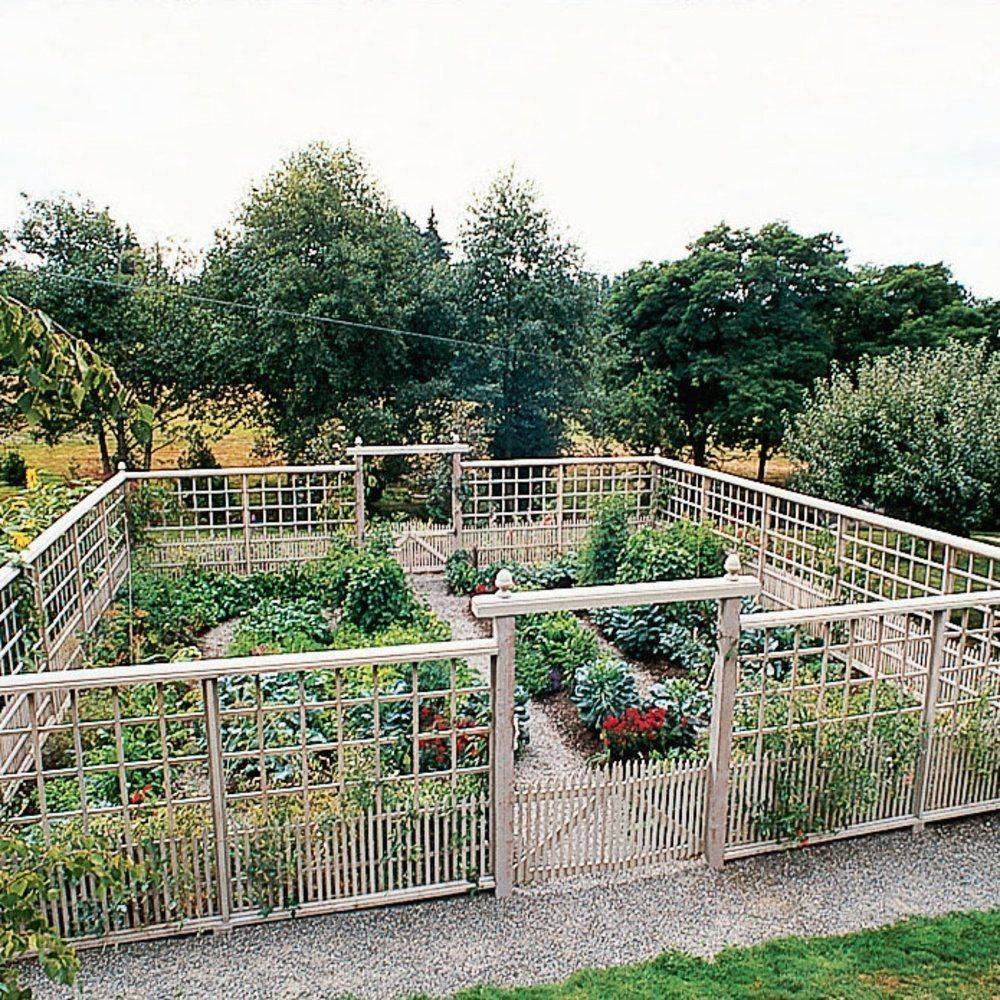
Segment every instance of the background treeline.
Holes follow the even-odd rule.
[[[3,235],[0,291],[48,314],[96,350],[151,418],[139,434],[118,408],[84,405],[57,420],[40,420],[19,406],[17,358],[0,359],[0,416],[11,431],[30,417],[50,439],[73,431],[94,434],[106,470],[122,459],[148,467],[157,445],[183,431],[194,454],[229,426],[248,421],[266,430],[263,451],[293,459],[334,459],[356,433],[373,442],[432,440],[458,433],[494,457],[546,456],[589,434],[603,447],[653,448],[704,463],[721,448],[753,451],[763,477],[769,456],[783,450],[797,462],[801,484],[832,496],[971,528],[995,517],[996,424],[983,426],[976,442],[976,413],[998,395],[996,362],[1000,304],[974,298],[941,263],[851,268],[836,234],[798,234],[780,221],[752,231],[719,224],[694,241],[680,259],[642,264],[611,281],[587,270],[581,251],[561,234],[531,185],[505,172],[470,207],[454,246],[442,240],[433,215],[421,226],[393,205],[354,152],[314,144],[291,156],[250,192],[205,254],[189,258],[170,247],[143,245],[129,226],[87,200],[60,198],[27,201],[20,224]],[[916,490],[909,478],[923,475],[922,456],[940,465],[939,476],[962,481],[945,497],[935,485]],[[879,470],[890,434],[896,434],[893,475],[880,478]],[[914,391],[934,371],[936,393]],[[940,512],[942,503],[962,508],[955,518]],[[859,463],[858,447],[876,454]]]

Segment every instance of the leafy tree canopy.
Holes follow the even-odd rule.
[[[462,348],[456,355],[453,371],[456,394],[480,404],[495,458],[556,454],[563,442],[567,422],[582,401],[585,378],[596,357],[597,347],[594,336],[597,301],[597,282],[584,268],[579,250],[558,233],[548,212],[539,205],[535,188],[507,173],[501,174],[473,205],[460,238],[461,259],[455,268],[464,339],[477,347]]]
[[[929,265],[915,263],[881,268],[863,267],[855,273],[834,327],[835,355],[842,361],[852,363],[865,355],[887,354],[899,347],[938,347],[953,339],[972,342],[996,337],[997,321],[995,304],[976,302],[945,265],[940,263]]]
[[[778,221],[753,232],[720,224],[690,245],[687,257],[657,265],[646,264],[617,280],[608,299],[612,348],[609,352],[610,424],[626,441],[648,447],[657,444],[690,449],[697,464],[704,463],[710,445],[755,446],[761,453],[761,466],[781,438],[784,411],[797,408],[805,387],[828,367],[833,347],[831,325],[840,307],[848,275],[838,238],[827,233],[804,237]]]
[[[197,407],[199,390],[214,386],[213,403],[222,401],[213,377],[217,369],[212,338],[204,335],[209,318],[175,293],[183,290],[182,261],[172,260],[162,246],[142,247],[130,228],[117,223],[108,211],[82,199],[59,198],[28,201],[18,229],[9,238],[10,248],[20,256],[0,272],[0,287],[57,318],[60,324],[93,348],[111,367],[131,395],[151,408],[154,428],[164,429],[182,413],[193,413]],[[92,406],[83,425],[97,434],[106,472],[117,460],[134,460],[133,449],[139,447],[145,466],[150,464],[153,433],[137,440],[119,411]],[[27,269],[18,261],[27,259]]]
[[[437,340],[408,337],[376,326],[434,336],[451,333],[454,323],[448,268],[422,233],[389,202],[353,151],[314,144],[291,156],[247,197],[232,227],[220,233],[208,259],[202,285],[209,294],[251,304],[253,310],[229,310],[216,333],[225,344],[229,382],[253,385],[262,393],[277,435],[291,454],[298,454],[328,419],[339,418],[362,433],[374,426],[396,438],[405,437],[415,401],[434,394],[433,381],[443,374],[449,352]],[[303,320],[288,313],[333,318],[347,323]]]
[[[1000,513],[1000,438],[993,430],[1000,420],[1000,354],[982,344],[971,346],[953,342],[941,348],[899,349],[890,354],[862,359],[854,373],[836,367],[829,377],[818,382],[786,438],[786,450],[799,467],[795,483],[811,493],[853,505],[871,506],[897,516],[949,530],[967,531],[988,523]]]

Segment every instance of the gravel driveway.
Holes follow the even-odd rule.
[[[728,944],[749,944],[780,935],[838,933],[889,923],[907,915],[1000,907],[1000,815],[932,826],[919,836],[896,832],[731,863],[719,874],[699,862],[687,862],[636,875],[565,881],[518,892],[503,904],[488,895],[343,914],[241,929],[225,935],[144,943],[82,953],[81,987],[84,997],[173,998],[398,997],[421,991],[437,995],[482,982],[515,985],[558,979],[579,968],[639,961],[673,947],[708,956]],[[71,996],[70,990],[54,990],[32,975],[39,997]]]

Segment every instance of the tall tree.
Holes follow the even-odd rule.
[[[534,186],[503,173],[472,206],[460,238],[461,259],[455,268],[464,339],[471,345],[458,350],[453,368],[457,393],[480,404],[495,458],[553,455],[563,443],[569,418],[581,404],[588,365],[593,363],[597,282],[584,268],[579,250],[558,233],[548,212],[540,206]]]
[[[647,264],[621,277],[607,300],[610,321],[609,412],[611,424],[624,439],[649,447],[656,444],[689,449],[697,465],[705,463],[710,446],[755,447],[759,455],[758,475],[763,476],[767,458],[780,441],[784,412],[798,408],[805,387],[827,370],[832,352],[831,326],[848,276],[838,238],[826,233],[805,237],[778,222],[766,225],[757,233],[720,224],[691,244],[686,258],[657,265]]]
[[[853,363],[863,356],[887,354],[899,347],[939,347],[954,339],[974,343],[995,336],[996,323],[991,323],[989,304],[976,302],[964,287],[954,280],[950,270],[942,263],[928,265],[915,263],[881,268],[863,266],[853,275],[850,288],[834,329],[836,357],[845,363]]]
[[[60,197],[29,201],[18,228],[8,239],[17,256],[0,272],[0,286],[28,304],[44,310],[69,331],[83,339],[111,365],[127,390],[153,410],[153,429],[162,431],[191,408],[198,394],[213,374],[211,338],[201,338],[205,320],[191,303],[175,294],[184,290],[179,266],[158,246],[143,248],[129,226],[117,223],[108,210],[86,200]],[[134,460],[136,450],[148,467],[154,442],[152,433],[137,441],[121,413],[92,410],[89,429],[96,435],[106,472],[119,460]]]
[[[213,295],[251,304],[252,311],[231,310],[219,335],[226,343],[230,381],[253,385],[263,396],[277,434],[290,454],[299,455],[325,422],[338,417],[363,434],[373,426],[405,436],[415,405],[446,366],[448,353],[434,337],[450,332],[453,325],[448,266],[434,257],[420,231],[389,202],[353,151],[313,144],[291,156],[252,191],[240,209],[233,226],[219,234],[203,274],[203,287]],[[405,336],[399,329],[430,337]]]

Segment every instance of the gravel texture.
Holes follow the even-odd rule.
[[[479,983],[517,985],[561,979],[575,970],[645,960],[670,947],[708,956],[727,945],[748,944],[787,934],[829,934],[882,925],[912,914],[938,914],[958,909],[986,909],[1000,906],[1000,814],[933,826],[917,837],[905,830],[731,863],[719,874],[699,862],[686,862],[639,874],[557,882],[518,892],[502,903],[488,895],[364,911],[240,929],[225,935],[143,943],[83,953],[79,983],[84,997],[170,998],[399,997],[422,991],[436,996]],[[70,990],[50,988],[32,974],[39,997],[70,997]]]
[[[529,724],[530,742],[525,752],[519,756],[515,768],[515,778],[518,783],[530,782],[534,779],[582,769],[586,764],[586,757],[564,740],[552,714],[539,699],[531,699],[529,706]],[[488,637],[491,633],[490,621],[475,618],[471,613],[469,597],[449,594],[442,575],[421,574],[410,577],[415,590],[427,603],[434,612],[451,624],[454,638],[459,639]]]

